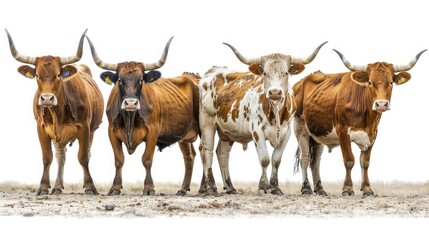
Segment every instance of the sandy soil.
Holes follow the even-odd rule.
[[[6,183],[0,184],[0,216],[23,216],[27,217],[40,216],[95,217],[111,216],[123,218],[168,216],[189,217],[211,217],[276,216],[321,218],[334,217],[429,217],[429,183],[422,183],[416,184],[395,182],[387,184],[376,183],[371,186],[376,193],[375,197],[363,197],[355,185],[356,196],[346,197],[341,197],[341,184],[337,183],[324,184],[328,197],[312,196],[300,196],[300,184],[285,184],[281,187],[286,195],[282,196],[274,196],[270,194],[258,195],[256,188],[257,183],[246,183],[236,184],[237,190],[243,194],[229,195],[221,193],[216,196],[203,196],[196,193],[197,185],[192,186],[193,191],[184,197],[175,196],[175,192],[180,186],[173,184],[163,184],[156,186],[156,196],[141,196],[142,190],[140,185],[126,186],[121,195],[112,197],[105,195],[109,187],[105,185],[98,189],[101,194],[97,196],[85,196],[81,188],[76,185],[67,185],[62,195],[35,196],[37,187],[12,183]]]

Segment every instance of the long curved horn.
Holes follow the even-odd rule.
[[[147,64],[143,64],[145,70],[150,70],[157,69],[161,67],[165,64],[168,53],[169,47],[172,40],[174,36],[172,36],[167,43],[165,47],[162,55],[161,58],[158,62]]]
[[[9,45],[12,56],[18,61],[26,64],[30,64],[34,65],[36,61],[36,57],[31,57],[20,54],[16,49],[14,44],[12,38],[6,28],[5,30],[9,41]]]
[[[298,63],[307,64],[312,62],[318,53],[322,46],[326,44],[328,41],[325,42],[319,45],[316,49],[311,55],[304,59],[300,58],[292,58],[291,62],[294,63]]]
[[[349,70],[354,71],[366,71],[367,67],[368,66],[362,65],[351,65],[347,59],[341,53],[335,49],[333,49],[339,56],[341,59],[343,63]]]
[[[407,64],[409,65],[394,65],[394,72],[407,71],[413,68],[416,63],[421,55],[426,51],[428,50],[426,49],[424,49],[416,55],[414,59]]]
[[[84,38],[88,29],[86,29],[82,35],[80,39],[78,49],[76,54],[72,56],[68,57],[61,57],[61,61],[63,65],[74,63],[80,60],[82,56],[83,50],[83,46]]]
[[[231,48],[234,53],[241,62],[247,65],[250,65],[256,63],[261,63],[262,58],[248,58],[244,56],[237,50],[231,45],[227,43],[224,42],[223,44],[224,44]]]
[[[97,66],[98,66],[103,69],[107,70],[116,71],[117,69],[117,65],[119,64],[115,64],[107,63],[103,62],[98,56],[98,55],[91,41],[87,35],[86,37],[90,46],[91,51],[93,59]]]

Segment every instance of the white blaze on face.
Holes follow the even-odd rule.
[[[357,130],[359,131],[354,131],[349,128],[348,131],[348,133],[350,137],[351,142],[353,142],[358,145],[358,146],[362,151],[366,151],[371,145],[371,143],[370,139],[368,135],[365,131]]]

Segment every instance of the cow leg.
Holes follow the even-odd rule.
[[[362,174],[362,182],[361,191],[363,191],[363,195],[365,196],[369,196],[374,195],[374,193],[371,188],[370,185],[370,183],[368,175],[368,170],[370,163],[370,156],[372,148],[372,146],[365,151],[362,151],[360,157],[360,162]]]
[[[306,129],[304,121],[300,117],[295,117],[294,126],[294,131],[297,138],[298,143],[297,158],[299,158],[300,163],[301,167],[302,177],[302,186],[301,191],[302,195],[311,195],[312,191],[308,177],[308,169],[310,161],[309,158],[309,150],[310,148],[309,135]]]
[[[215,134],[216,130],[214,121],[215,120],[204,111],[200,111],[199,120],[201,132],[201,139],[200,152],[203,166],[204,176],[204,183],[203,180],[200,189],[199,193],[212,194],[216,194],[217,190],[213,175],[212,168],[213,157],[214,141]]]
[[[64,189],[63,180],[64,166],[66,158],[65,154],[66,150],[66,147],[62,148],[59,143],[54,142],[55,152],[56,160],[57,158],[58,168],[56,180],[54,187],[51,192],[51,194],[60,194],[62,193],[62,189]]]
[[[145,168],[146,172],[146,176],[144,182],[144,186],[143,195],[148,196],[155,195],[154,185],[153,180],[151,174],[151,169],[153,161],[153,158],[157,141],[158,135],[153,133],[158,131],[157,129],[153,129],[153,131],[149,131],[146,138],[146,147],[142,157],[142,161],[143,165]]]
[[[265,140],[263,137],[263,132],[257,132],[259,133],[254,132],[252,135],[254,141],[256,145],[256,149],[258,154],[259,160],[262,170],[261,178],[260,179],[258,189],[259,194],[266,193],[269,189],[270,187],[267,176],[267,168],[270,162],[270,156],[267,149],[265,142]]]
[[[221,141],[223,140],[219,139],[216,150],[217,160],[218,158],[221,173],[223,178],[224,190],[226,190],[226,193],[231,194],[238,194],[232,183],[229,171],[229,162],[230,150],[231,152],[233,142],[225,141]]]
[[[90,155],[89,152],[90,148],[90,144],[92,140],[91,134],[88,125],[81,124],[79,129],[78,132],[79,148],[78,153],[78,158],[79,162],[82,167],[84,176],[84,184],[85,194],[90,195],[94,195],[98,194],[98,193],[94,185],[89,169],[89,159]]]
[[[51,140],[46,134],[42,127],[39,124],[37,127],[39,140],[41,147],[42,151],[43,171],[42,177],[41,179],[39,188],[37,192],[37,195],[45,195],[49,193],[50,183],[50,178],[49,174],[50,166],[52,162],[53,158],[52,146],[51,145]]]
[[[272,162],[272,171],[270,179],[270,183],[271,193],[275,195],[283,195],[278,183],[278,169],[280,165],[282,156],[285,148],[290,137],[291,131],[290,127],[288,130],[285,135],[283,139],[281,141],[278,147],[274,149],[271,160]]]
[[[314,192],[318,195],[323,196],[327,196],[327,195],[322,185],[320,175],[320,166],[321,156],[323,152],[324,146],[321,144],[317,143],[313,141],[313,144],[314,158],[310,164],[310,169],[311,167],[313,181],[314,187]]]
[[[113,182],[113,184],[108,193],[108,195],[119,195],[123,186],[122,185],[122,170],[124,163],[124,156],[122,147],[122,143],[116,136],[113,130],[109,127],[108,135],[109,137],[114,154],[114,162],[116,170],[115,172],[115,176]]]
[[[342,193],[343,196],[347,196],[354,195],[352,178],[351,177],[351,172],[355,162],[355,160],[351,147],[350,137],[347,132],[347,130],[340,130],[339,133],[339,137],[340,145],[342,153],[344,164],[346,170],[346,174],[343,186]]]
[[[186,191],[190,191],[190,184],[192,176],[194,161],[196,154],[195,150],[192,143],[189,143],[179,142],[179,146],[181,151],[183,155],[185,167],[185,175],[182,184],[181,188],[177,193],[177,195],[181,195],[182,196],[186,195]]]

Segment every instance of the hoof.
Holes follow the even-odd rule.
[[[374,192],[373,191],[369,191],[367,192],[363,192],[363,196],[366,197],[375,196]]]
[[[320,190],[315,192],[317,194],[315,195],[322,196],[327,196],[327,194],[324,190]]]
[[[58,188],[53,188],[50,194],[53,195],[58,195],[62,194],[62,189]]]
[[[227,194],[241,194],[235,189],[230,190],[226,191]]]
[[[302,188],[304,189],[301,189],[301,194],[307,196],[312,195],[312,192],[310,188],[310,190],[306,188]]]
[[[271,194],[275,195],[280,196],[284,195],[280,189],[273,189],[271,192]]]
[[[343,191],[342,194],[342,196],[353,196],[354,195],[354,191]]]
[[[267,190],[265,189],[258,189],[258,195],[262,195],[267,194]]]
[[[154,196],[155,194],[155,190],[153,189],[144,189],[143,192],[143,196]]]
[[[49,193],[49,192],[46,188],[46,190],[39,189],[36,194],[37,196],[48,195]]]
[[[107,195],[109,196],[120,195],[121,191],[116,189],[111,189],[108,193]]]
[[[93,189],[86,189],[85,191],[85,195],[99,195],[99,194],[95,188]]]
[[[186,191],[184,190],[180,190],[175,194],[178,196],[185,196],[186,195]]]

